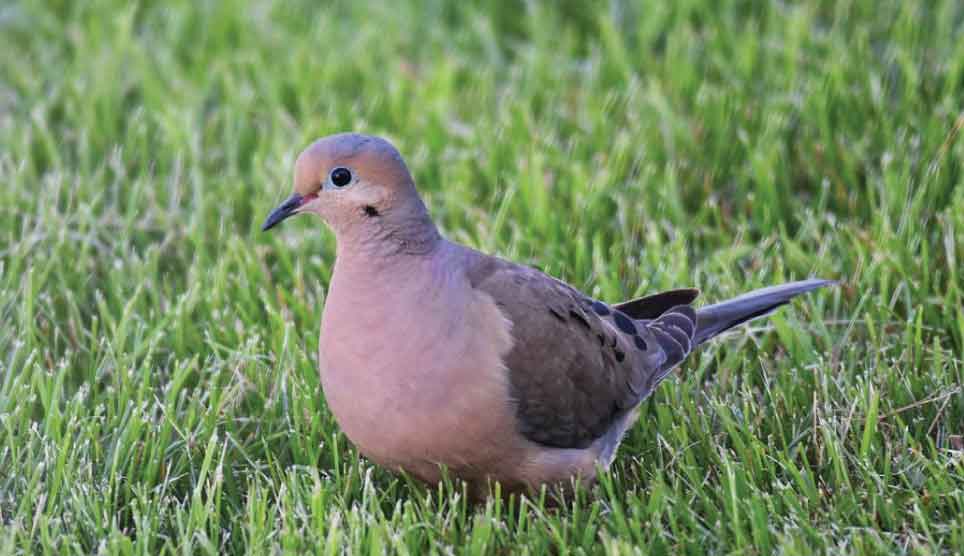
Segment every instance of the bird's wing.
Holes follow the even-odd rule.
[[[695,316],[693,309],[686,305],[675,306],[651,321],[634,320],[621,311],[586,296],[571,287],[536,270],[482,254],[477,254],[469,261],[468,276],[473,286],[491,296],[512,325],[513,346],[505,360],[521,433],[532,441],[559,448],[585,448],[608,431],[613,424],[648,395],[659,381],[688,354],[694,344]]]

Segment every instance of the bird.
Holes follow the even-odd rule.
[[[318,348],[318,364],[324,396],[336,422],[361,455],[378,465],[434,485],[446,477],[463,480],[472,496],[485,498],[497,482],[501,493],[538,492],[542,489],[592,483],[609,467],[626,432],[636,421],[641,403],[699,345],[732,328],[786,305],[796,296],[835,283],[831,280],[808,279],[753,291],[727,301],[696,308],[697,288],[677,289],[617,303],[598,300],[534,268],[496,257],[446,239],[435,225],[401,154],[387,139],[356,133],[340,133],[315,140],[296,159],[293,172],[294,192],[268,215],[261,229],[267,231],[292,216],[308,212],[319,217],[335,235],[335,259],[323,310]]]

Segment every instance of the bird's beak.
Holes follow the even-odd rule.
[[[282,221],[291,216],[297,213],[297,209],[304,204],[306,198],[295,192],[270,213],[262,226],[262,231],[266,231],[275,226]]]

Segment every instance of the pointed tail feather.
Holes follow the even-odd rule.
[[[726,301],[698,309],[696,333],[694,339],[697,344],[704,342],[733,327],[770,313],[779,307],[786,304],[795,296],[836,283],[834,280],[810,279],[776,286],[759,289]]]

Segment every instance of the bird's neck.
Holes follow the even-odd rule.
[[[398,207],[394,210],[380,213],[360,215],[351,225],[336,231],[337,248],[336,253],[337,259],[342,267],[354,270],[364,269],[366,273],[388,270],[409,264],[415,259],[420,259],[431,256],[444,241],[421,200],[416,198],[407,206]]]
[[[430,251],[414,253],[395,250],[391,255],[383,256],[377,254],[384,246],[365,244],[355,246],[339,241],[336,257],[325,305],[325,326],[335,323],[335,330],[345,330],[360,323],[365,325],[393,319],[386,308],[416,306],[429,304],[443,292],[449,292],[453,283],[458,282],[455,270],[460,267],[453,262],[459,257],[458,247],[439,237]],[[395,315],[401,318],[405,315]]]

